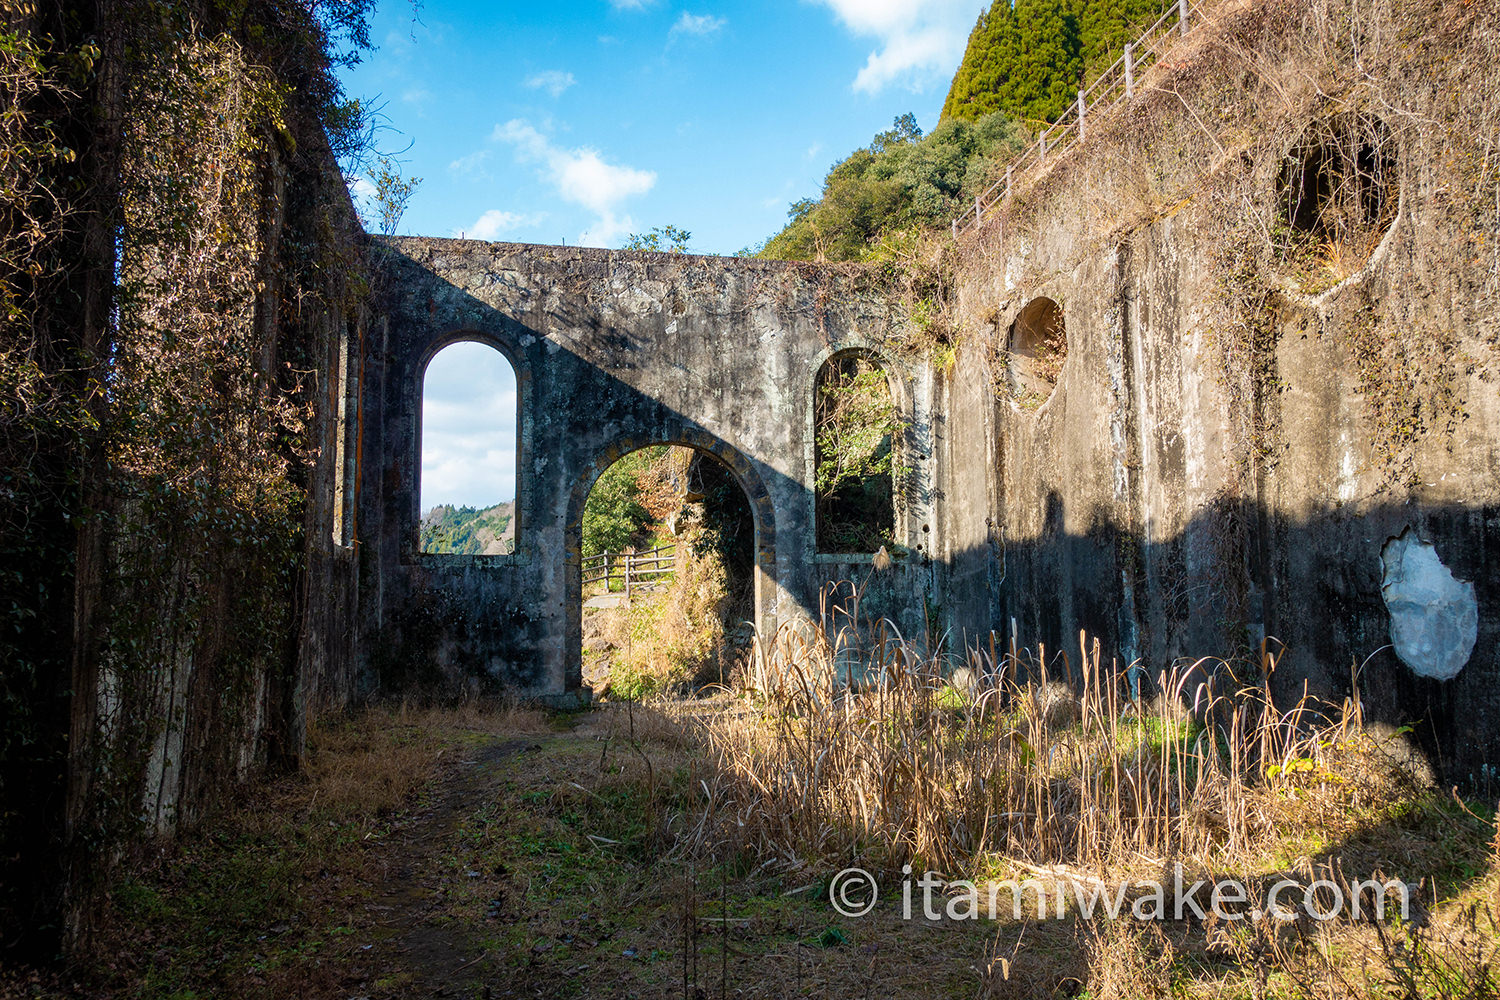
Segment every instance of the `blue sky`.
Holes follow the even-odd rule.
[[[908,110],[931,128],[983,0],[776,0],[772,2],[680,3],[675,0],[587,0],[553,3],[491,3],[427,0],[415,21],[405,0],[382,0],[371,32],[378,49],[343,75],[348,93],[381,101],[390,130],[380,136],[384,151],[398,152],[404,174],[423,178],[402,222],[401,232],[617,247],[629,234],[672,223],[691,232],[693,250],[727,254],[764,240],[781,228],[790,202],[817,194],[827,168]]]
[[[691,231],[694,252],[726,254],[759,243],[780,230],[791,202],[817,194],[828,168],[909,110],[931,129],[984,0],[782,0],[720,3],[667,0],[586,0],[552,3],[484,3],[473,0],[426,0],[415,20],[407,0],[381,0],[371,32],[378,49],[343,76],[348,93],[383,104],[382,150],[395,155],[405,175],[423,178],[400,225],[400,233],[615,247],[633,233],[671,224]],[[422,507],[446,502],[483,506],[514,497],[515,379],[502,358],[477,345],[457,345],[434,360],[425,383]]]

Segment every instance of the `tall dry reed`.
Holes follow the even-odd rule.
[[[1179,664],[1150,678],[1138,666],[1104,660],[1098,641],[1081,634],[1076,655],[987,644],[958,657],[904,637],[886,621],[855,628],[860,587],[849,587],[841,611],[814,622],[791,623],[757,646],[746,692],[757,711],[723,713],[706,722],[709,747],[718,760],[708,795],[724,833],[741,850],[786,862],[858,856],[893,865],[914,861],[951,874],[982,871],[991,857],[1032,865],[1076,865],[1095,870],[1159,866],[1170,859],[1208,864],[1252,847],[1274,825],[1270,798],[1261,792],[1269,778],[1307,768],[1350,729],[1350,707],[1319,706],[1306,696],[1284,710],[1276,705],[1269,682],[1277,661],[1269,643],[1251,669],[1214,658]]]

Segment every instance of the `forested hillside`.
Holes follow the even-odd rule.
[[[943,228],[1003,173],[1004,165],[1027,143],[1033,122],[1059,119],[1082,84],[1109,66],[1131,40],[1160,16],[1169,0],[1016,0],[997,0],[975,26],[936,128],[925,137],[912,114],[902,115],[887,129],[830,169],[819,197],[800,200],[790,207],[788,224],[757,252],[769,259],[845,261],[871,259],[890,249],[891,237]]]
[[[1016,0],[1014,6],[1007,0],[995,0],[990,9],[979,17],[943,108],[942,119],[974,120],[997,111],[1027,121],[1055,121],[1075,98],[1080,86],[1113,63],[1124,46],[1159,17],[1169,0]]]
[[[514,502],[506,502],[482,509],[465,506],[438,505],[424,515],[421,522],[421,551],[429,553],[444,554],[491,555],[511,553],[514,549]]]

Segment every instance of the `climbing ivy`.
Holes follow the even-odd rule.
[[[329,151],[359,155],[367,115],[340,90],[331,70],[367,47],[366,0],[339,0],[271,9],[242,0],[125,0],[101,20],[89,4],[33,14],[0,37],[0,404],[0,531],[8,557],[0,583],[0,923],[56,934],[64,899],[73,910],[74,947],[86,937],[91,900],[123,842],[152,824],[165,831],[202,813],[249,769],[298,753],[292,714],[310,480],[319,442],[310,434],[332,330],[359,307],[357,244],[340,215],[344,191]],[[64,788],[73,801],[70,845],[47,839],[62,828]]]

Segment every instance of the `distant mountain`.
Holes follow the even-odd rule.
[[[515,535],[514,502],[506,502],[482,509],[465,506],[438,505],[423,515],[420,526],[421,551],[426,553],[495,555],[513,552]]]

